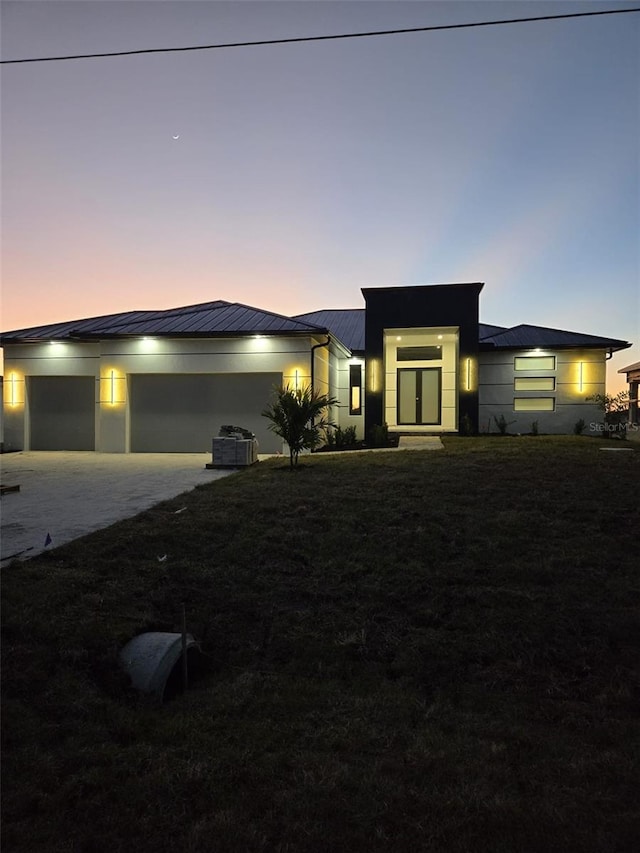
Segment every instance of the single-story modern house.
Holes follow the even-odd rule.
[[[601,413],[588,398],[605,390],[605,363],[612,353],[632,345],[622,340],[528,325],[507,328],[479,323],[480,283],[362,289],[365,307],[347,310],[322,310],[291,317],[223,300],[162,311],[135,311],[8,332],[0,336],[4,352],[4,450],[94,450],[104,452],[206,452],[223,424],[239,425],[255,432],[262,452],[282,452],[282,444],[269,430],[261,414],[277,385],[308,386],[339,399],[332,416],[342,427],[354,425],[360,438],[368,435],[373,426],[387,424],[390,433],[448,433],[496,430],[495,419],[504,416],[513,432],[530,432],[534,421],[540,433],[571,433],[577,421],[601,420]]]

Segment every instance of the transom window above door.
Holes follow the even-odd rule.
[[[427,345],[425,346],[409,346],[397,347],[397,353],[396,357],[398,362],[405,361],[417,361],[442,360],[442,345],[435,345],[431,346]]]

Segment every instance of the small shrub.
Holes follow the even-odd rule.
[[[581,435],[586,427],[586,422],[581,417],[575,424],[573,430],[574,435]]]
[[[611,438],[614,434],[617,438],[626,439],[626,434],[624,425],[628,417],[629,395],[628,391],[621,391],[617,395],[599,394],[586,398],[588,402],[594,402],[603,413],[604,417],[604,438]]]
[[[343,429],[339,426],[335,429],[335,433],[333,437],[336,448],[340,449],[353,446],[356,442],[356,426],[350,426]]]
[[[305,449],[314,450],[321,442],[322,433],[327,434],[334,425],[325,414],[329,408],[337,403],[337,399],[314,391],[310,385],[297,390],[287,386],[275,390],[275,400],[262,412],[262,416],[269,420],[268,428],[288,444],[290,452],[290,465],[292,469],[297,466],[300,452]]]
[[[471,419],[469,415],[465,414],[460,421],[460,434],[464,436],[470,436],[474,434],[473,424]]]
[[[370,432],[370,439],[373,447],[386,447],[388,444],[388,427],[386,423],[382,425],[374,425]]]
[[[507,422],[503,414],[501,414],[499,418],[494,417],[494,420],[498,429],[500,435],[507,435],[508,427],[516,421]]]

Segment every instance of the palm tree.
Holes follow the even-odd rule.
[[[314,391],[310,385],[299,389],[293,389],[288,386],[277,389],[276,398],[261,414],[270,421],[269,429],[279,436],[288,444],[290,451],[290,467],[297,466],[299,453],[304,449],[312,449],[321,444],[323,431],[336,426],[326,416],[326,410],[339,402],[334,398]]]

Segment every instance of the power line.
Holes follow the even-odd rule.
[[[640,12],[640,7],[632,8],[541,16],[478,22],[375,31],[289,38],[178,47],[141,49],[137,50],[73,55],[16,59],[10,60],[0,60],[0,64],[11,64],[61,61],[163,53],[211,50],[218,49],[294,43],[360,38],[388,35],[502,25],[554,20]]]

